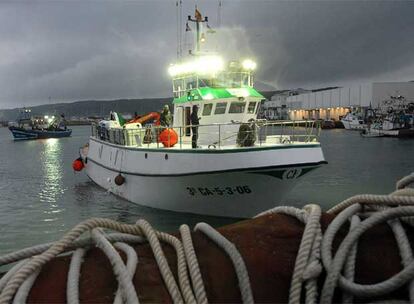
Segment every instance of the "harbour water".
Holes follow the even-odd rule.
[[[82,173],[74,173],[71,167],[72,161],[77,157],[79,148],[87,142],[90,131],[89,126],[73,127],[73,136],[69,138],[14,142],[7,128],[0,128],[0,255],[24,247],[57,239],[66,231],[81,221],[93,217],[104,217],[131,223],[140,218],[144,218],[151,222],[156,228],[172,232],[182,223],[193,225],[198,222],[205,221],[215,226],[233,223],[235,219],[208,217],[199,215],[183,214],[157,210],[136,205],[108,193],[94,184]],[[396,180],[414,171],[414,141],[390,138],[362,138],[358,132],[336,129],[323,131],[320,138],[325,156],[329,164],[322,167],[303,177],[294,189],[284,200],[283,205],[303,206],[308,203],[317,203],[327,208],[352,195],[363,193],[385,194],[394,190]]]

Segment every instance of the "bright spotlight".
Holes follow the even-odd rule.
[[[253,61],[249,59],[247,59],[242,62],[243,69],[248,70],[254,70],[256,67],[256,63]]]

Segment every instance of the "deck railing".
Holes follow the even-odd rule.
[[[229,123],[201,125],[197,126],[198,130],[198,144],[210,148],[223,148],[236,145],[242,147],[283,144],[291,144],[317,142],[320,134],[320,125],[315,121],[284,121],[272,122],[257,120],[256,121],[247,123]],[[159,141],[158,136],[165,128],[161,126],[151,126],[139,128],[116,128],[108,129],[97,124],[92,124],[92,137],[119,145],[137,147],[153,147],[155,143],[157,147],[163,147],[163,144]],[[172,127],[178,135],[178,141],[175,147],[182,147],[192,143],[192,132],[188,132],[188,129],[195,126],[187,125],[189,126]]]

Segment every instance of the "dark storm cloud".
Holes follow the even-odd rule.
[[[176,58],[176,10],[175,1],[41,1],[0,3],[0,108],[27,105],[47,102],[49,96],[55,101],[67,101],[92,98],[96,99],[154,97],[170,96],[170,82],[165,68]],[[222,29],[211,40],[217,39],[225,58],[253,56],[258,62],[257,79],[280,88],[315,86],[337,84],[354,80],[403,80],[414,79],[414,17],[414,2],[318,2],[238,1],[222,0]],[[208,15],[212,26],[216,26],[218,1],[196,1],[200,10]],[[194,12],[194,2],[183,0],[183,17]],[[192,40],[188,33],[184,40],[188,43]]]
[[[362,2],[349,1],[341,2],[280,2],[273,4],[273,10],[269,9],[269,2],[263,2],[250,5],[251,10],[241,15],[240,22],[244,22],[249,30],[250,43],[261,59],[261,64],[262,71],[258,73],[263,79],[273,83],[278,83],[284,86],[298,86],[337,83],[341,81],[348,81],[354,78],[372,80],[380,78],[382,74],[399,70],[411,66],[405,75],[395,75],[400,78],[414,79],[414,40],[409,38],[414,34],[414,2],[372,2],[368,1]],[[257,22],[256,16],[260,16],[261,22]]]

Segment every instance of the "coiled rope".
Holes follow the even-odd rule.
[[[79,281],[83,259],[88,249],[94,246],[99,247],[108,258],[112,266],[119,285],[113,303],[139,303],[137,292],[133,284],[133,277],[137,267],[138,259],[136,252],[129,244],[134,244],[148,242],[151,247],[165,284],[174,303],[208,303],[204,285],[192,241],[189,227],[185,225],[180,226],[181,240],[171,235],[154,230],[146,220],[138,220],[135,225],[122,224],[112,220],[97,218],[93,218],[79,224],[63,236],[61,240],[24,249],[0,257],[0,266],[17,262],[0,280],[0,303],[25,303],[32,286],[43,265],[55,257],[66,252],[73,251],[69,268],[66,292],[67,302],[73,304],[79,304]],[[196,227],[196,228],[218,244],[232,259],[237,274],[241,273],[240,288],[244,303],[253,303],[253,299],[247,272],[244,262],[236,247],[210,226],[204,224]],[[160,241],[169,244],[175,249],[177,255],[178,285],[173,275],[162,249]],[[124,252],[127,257],[125,265],[116,249]],[[117,233],[105,234],[102,228],[118,231]],[[89,232],[89,237],[79,238],[84,234]],[[187,273],[190,273],[191,283]]]
[[[390,293],[406,285],[408,289],[410,302],[414,302],[414,257],[407,235],[401,222],[414,226],[414,189],[408,187],[414,183],[414,173],[397,182],[397,190],[389,195],[359,195],[348,198],[326,212],[336,216],[323,234],[320,223],[322,212],[320,207],[314,204],[306,206],[302,209],[291,207],[277,207],[259,214],[258,216],[275,213],[284,214],[294,217],[305,224],[304,230],[295,262],[289,294],[289,303],[302,303],[301,296],[305,295],[305,303],[332,303],[335,289],[340,288],[342,292],[342,302],[351,303],[355,297],[376,297]],[[209,303],[194,248],[189,227],[185,225],[180,226],[181,240],[171,235],[154,230],[146,220],[138,220],[135,225],[122,224],[108,219],[93,218],[79,224],[67,233],[57,242],[34,246],[0,257],[0,266],[16,263],[0,280],[0,304],[25,302],[32,286],[43,265],[62,253],[73,251],[68,274],[67,291],[67,302],[71,304],[79,304],[79,280],[83,259],[88,249],[95,246],[99,247],[109,259],[118,282],[118,289],[113,303],[139,303],[137,291],[132,282],[139,261],[135,250],[129,244],[149,243],[167,289],[174,303]],[[358,251],[358,239],[365,231],[383,222],[388,223],[394,233],[404,269],[385,281],[374,284],[359,284],[354,282],[355,268],[355,261]],[[208,224],[198,223],[195,228],[223,249],[232,261],[238,280],[243,303],[253,303],[254,299],[247,268],[242,257],[234,245]],[[161,242],[171,245],[176,250],[178,283],[176,281],[162,249]],[[336,235],[343,225],[350,220],[350,230],[333,256],[332,245]],[[318,293],[318,279],[323,270],[327,273],[320,297]],[[126,265],[122,260],[117,250],[126,253]],[[107,235],[102,229],[118,231]],[[89,232],[89,237],[79,238],[84,234]]]

